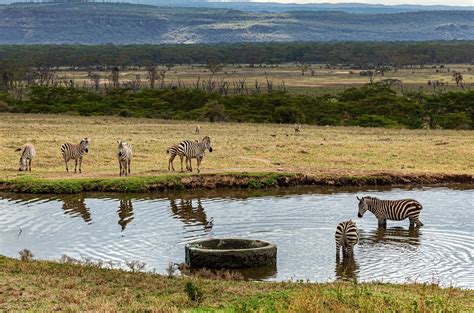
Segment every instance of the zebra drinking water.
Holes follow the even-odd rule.
[[[19,164],[19,171],[31,171],[31,168],[32,160],[35,156],[36,155],[36,151],[33,145],[29,143],[26,143],[28,144],[24,144],[21,148],[16,149],[16,151],[21,151],[21,154]]]
[[[359,204],[358,217],[362,218],[364,214],[368,209],[371,212],[377,217],[379,226],[386,226],[386,220],[402,220],[409,218],[411,227],[415,225],[419,227],[423,226],[423,223],[418,219],[423,206],[417,201],[412,199],[390,200],[383,200],[373,197],[366,196],[361,198],[357,197]]]
[[[191,159],[193,158],[197,158],[197,168],[198,174],[200,171],[200,165],[202,161],[204,154],[205,150],[209,149],[209,153],[213,151],[210,137],[206,136],[199,142],[188,140],[182,141],[178,146],[177,153],[186,157],[186,168],[192,172],[192,168]],[[183,171],[183,161],[181,158],[181,171]],[[189,162],[189,167],[187,166]]]
[[[85,138],[80,141],[80,144],[64,143],[61,147],[61,152],[65,162],[67,172],[69,172],[68,165],[69,160],[74,159],[75,161],[75,172],[77,172],[77,165],[79,160],[79,172],[82,173],[82,164],[83,156],[89,152],[89,148],[90,138]]]
[[[131,172],[132,149],[132,146],[126,142],[122,141],[117,141],[118,147],[117,156],[119,164],[120,170],[120,176],[130,174]]]
[[[342,246],[343,257],[349,256],[350,258],[353,254],[353,247],[357,244],[359,240],[359,236],[357,228],[356,223],[351,220],[347,220],[338,224],[335,235],[336,247],[336,253],[337,259],[339,256],[339,252]]]

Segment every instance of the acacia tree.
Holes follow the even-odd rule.
[[[146,67],[147,74],[150,84],[150,88],[152,88],[152,90],[155,86],[155,82],[158,77],[158,73],[157,68],[155,65],[150,65]]]
[[[302,76],[305,76],[305,72],[306,72],[311,69],[311,65],[307,63],[303,62],[299,62],[295,64],[297,65],[296,66],[301,72]]]
[[[456,82],[456,86],[457,86],[461,85],[462,89],[464,87],[462,81],[463,83],[463,75],[459,72],[456,71],[452,73],[452,77],[455,82]]]
[[[218,72],[222,70],[223,66],[224,65],[217,60],[213,59],[209,59],[206,66],[212,73],[212,74],[216,74]]]

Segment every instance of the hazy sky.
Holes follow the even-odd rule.
[[[474,6],[474,0],[344,0],[323,0],[319,1],[315,0],[251,0],[257,2],[270,2],[293,3],[355,3],[380,4],[392,5],[403,4],[433,5],[453,5],[470,6]]]

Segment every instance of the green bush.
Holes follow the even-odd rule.
[[[397,122],[389,118],[383,116],[373,115],[368,115],[366,114],[361,116],[356,120],[355,119],[354,125],[355,125],[363,127],[377,127],[392,128],[397,126]]]
[[[447,129],[468,129],[472,126],[472,122],[470,118],[466,112],[456,112],[454,113],[448,113],[443,116],[441,116],[438,118],[440,126]]]
[[[304,114],[298,109],[294,107],[284,106],[280,106],[275,109],[273,116],[274,122],[281,123],[302,123],[305,121]]]

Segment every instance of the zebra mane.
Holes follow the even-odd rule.
[[[365,196],[360,200],[372,200],[379,201],[380,199],[376,197],[369,196]]]

